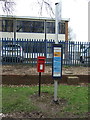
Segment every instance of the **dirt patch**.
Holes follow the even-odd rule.
[[[0,68],[2,72],[0,73],[3,75],[38,75],[37,68],[36,66],[33,67],[29,65],[4,65]],[[86,67],[81,67],[83,66],[79,67],[63,67],[62,74],[65,75],[69,74],[76,75],[88,75],[90,70],[90,68]],[[50,66],[46,66],[45,68],[45,72],[41,74],[44,75],[52,75],[52,67]]]
[[[55,118],[59,117],[60,119],[61,114],[63,111],[63,106],[64,108],[67,104],[67,100],[63,99],[58,99],[58,101],[56,104],[53,100],[53,96],[49,94],[47,93],[49,92],[42,92],[41,95],[41,97],[38,96],[38,94],[36,94],[32,96],[31,97],[32,100],[34,105],[38,106],[38,107],[41,111],[43,114],[43,116],[46,116],[44,117],[48,116],[48,118]]]

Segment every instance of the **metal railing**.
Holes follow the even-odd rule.
[[[46,58],[46,64],[52,64],[52,48],[53,44],[55,44],[54,40],[49,40],[27,39],[14,39],[2,38],[1,40],[0,38],[1,46],[0,51],[1,49],[0,55],[2,63],[3,64],[32,64],[32,65],[37,63],[37,57],[40,56],[45,56]],[[59,44],[62,44],[63,48],[63,65],[81,65],[88,65],[90,61],[90,42],[76,42],[68,41],[70,42],[59,41]]]

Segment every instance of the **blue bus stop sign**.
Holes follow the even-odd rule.
[[[54,79],[57,79],[62,77],[62,45],[58,44],[54,44],[53,47],[53,60],[52,65],[53,63],[52,67],[53,65],[52,70],[52,75]]]

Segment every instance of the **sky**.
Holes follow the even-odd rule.
[[[73,39],[71,40],[76,41],[88,41],[88,1],[90,0],[61,0],[62,2],[62,10],[61,14],[62,18],[70,18],[69,25],[69,26],[73,31],[72,30]],[[33,16],[40,17],[39,10],[40,8],[38,4],[37,5],[37,0],[15,0],[16,4],[15,9],[13,13],[13,15],[20,16]],[[43,6],[42,18],[43,17],[50,17],[50,14],[47,14],[46,9],[45,11],[45,6]],[[60,2],[60,0],[48,0],[51,1],[51,4],[53,8],[53,11],[55,11],[55,4],[56,2]],[[0,9],[0,15],[4,14]]]

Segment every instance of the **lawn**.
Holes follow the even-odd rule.
[[[31,115],[31,117],[37,117],[41,115],[43,117],[55,118],[57,117],[61,118],[60,117],[64,118],[67,117],[86,117],[88,114],[88,87],[84,86],[77,86],[59,85],[58,88],[58,96],[59,104],[56,105],[53,101],[53,97],[54,93],[53,94],[54,89],[53,85],[42,85],[41,90],[41,97],[38,96],[38,86],[3,86],[2,89],[2,112],[9,115],[15,113],[17,118],[21,114],[24,114],[24,118],[26,113],[27,114],[26,118],[27,117]],[[17,114],[17,113],[21,113],[18,115]]]

